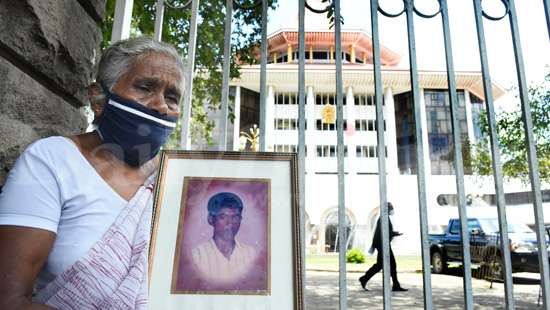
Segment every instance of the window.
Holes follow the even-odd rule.
[[[355,122],[355,129],[358,131],[376,131],[377,127],[376,122],[376,120],[370,119],[356,119]],[[386,130],[386,123],[384,119],[384,130]]]
[[[377,157],[376,150],[375,146],[369,146],[368,149],[369,153],[369,157]]]
[[[334,105],[335,103],[335,96],[332,94],[317,94],[316,97],[316,105],[321,105],[330,104]]]
[[[327,51],[313,51],[313,59],[318,60],[329,60],[329,52]]]
[[[346,53],[343,53],[342,59],[346,61],[346,62],[350,62],[351,61],[351,57],[350,54]]]
[[[455,220],[451,222],[451,229],[449,231],[450,234],[454,234],[458,235],[460,232],[460,230],[459,221]]]
[[[357,145],[356,148],[356,157],[361,158],[377,158],[378,156],[377,146],[367,145]],[[385,147],[385,154],[387,158],[387,147]]]
[[[448,175],[454,173],[453,153],[454,145],[452,139],[452,132],[450,106],[447,90],[426,90],[424,95],[426,110],[429,149],[431,162],[431,168],[432,174],[441,175]],[[459,104],[457,113],[461,135],[463,154],[468,153],[466,141],[468,136],[466,118],[466,111],[464,103],[459,103],[464,100],[464,91],[458,91]],[[471,167],[465,165],[464,169],[466,174],[471,173]]]
[[[317,148],[317,157],[337,157],[337,146],[335,145],[317,145],[316,150]],[[344,146],[344,157],[347,157],[348,151],[347,146]]]
[[[275,100],[274,104],[277,105],[298,105],[298,94],[296,93],[279,93],[275,95]]]
[[[368,120],[368,131],[374,131],[375,125],[375,124],[374,120]]]
[[[275,144],[274,147],[274,151],[277,152],[298,152],[298,148],[297,145],[293,144]],[[307,157],[307,147],[305,148],[306,154]]]
[[[329,146],[329,149],[330,157],[335,157],[336,155],[336,147],[334,145],[330,145],[332,146]]]
[[[322,131],[336,131],[337,127],[337,123],[335,124],[330,124],[322,123],[322,120],[320,119],[316,119],[316,129]],[[347,120],[344,120],[343,125],[343,130],[347,130]]]
[[[285,53],[285,55],[281,55],[283,56],[277,58],[277,63],[286,63],[288,61],[288,57]]]
[[[354,96],[355,101],[355,105],[364,106],[375,106],[376,104],[375,100],[374,95],[364,95],[358,94]],[[383,96],[382,99],[382,105],[385,105],[385,100]]]
[[[293,118],[283,118],[285,119],[280,118],[276,118],[275,120],[274,118],[274,129],[277,130],[298,130],[298,126],[299,124],[297,119]],[[307,131],[307,120],[305,120],[305,124],[306,124],[305,128]]]

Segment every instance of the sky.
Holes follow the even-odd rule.
[[[545,72],[550,71],[550,43],[542,0],[516,0],[516,8],[527,82],[536,83],[544,80]],[[480,65],[476,29],[474,17],[473,1],[463,0],[448,0],[449,15],[455,71],[481,71]],[[491,78],[502,86],[507,89],[517,84],[517,79],[509,20],[507,17],[499,21],[484,20],[485,33]],[[418,67],[422,70],[445,70],[445,51],[443,45],[443,35],[440,16],[430,19],[426,19],[415,16],[415,27]],[[402,55],[401,67],[408,67],[408,46],[405,14],[397,18],[387,18],[379,13],[379,31],[381,44]],[[345,22],[341,29],[361,29],[370,34],[370,1],[341,0],[342,15]],[[297,0],[278,0],[280,6],[269,14],[268,34],[291,23],[296,24],[298,13]],[[500,16],[505,11],[500,0],[482,0],[484,8],[489,15]],[[417,9],[426,14],[436,12],[438,8],[438,0],[417,0]],[[402,1],[394,0],[380,0],[380,4],[386,11],[396,13],[402,10]],[[308,3],[321,7],[316,0],[309,0]],[[308,22],[306,18],[306,30]]]

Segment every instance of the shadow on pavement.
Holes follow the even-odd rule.
[[[327,309],[338,309],[339,302],[338,273],[334,272],[308,272],[306,278],[306,309],[322,310]],[[432,287],[433,305],[434,309],[464,309],[464,303],[462,283],[462,272],[459,268],[449,270],[449,275],[432,275],[431,279]],[[369,292],[363,291],[358,282],[359,273],[347,273],[347,303],[349,309],[383,309],[382,277],[380,272],[368,283]],[[423,288],[422,273],[399,273],[399,279],[402,285],[410,291],[392,293],[392,309],[423,309]],[[491,283],[484,280],[472,279],[474,305],[474,309],[504,309],[504,284],[494,282],[491,289]],[[533,279],[517,278],[524,285],[514,285],[514,296],[516,309],[537,309],[538,287],[538,282],[532,285]]]
[[[540,275],[533,273],[522,273],[518,274],[513,274],[513,283],[519,285],[539,285],[540,281]],[[490,279],[487,276],[487,272],[481,269],[482,268],[472,269],[472,277],[476,279],[484,280],[490,283]],[[463,272],[463,268],[460,266],[456,267],[449,267],[444,274],[446,275],[450,275],[462,278]],[[499,280],[493,280],[494,283],[503,283],[503,281]]]

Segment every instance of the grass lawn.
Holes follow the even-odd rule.
[[[338,271],[338,253],[331,254],[315,255],[306,255],[306,270],[317,270]],[[396,256],[397,270],[400,271],[415,271],[422,270],[421,256]],[[348,272],[365,272],[376,260],[376,255],[368,256],[367,254],[366,258],[366,262],[362,264],[355,264],[347,263],[346,268]]]

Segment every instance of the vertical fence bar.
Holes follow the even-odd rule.
[[[267,71],[266,73],[267,65],[267,26],[268,0],[262,0],[262,9],[261,52],[260,84],[260,151],[266,151],[266,130],[268,125],[266,124],[267,116],[267,85],[266,87],[267,79]]]
[[[387,202],[387,190],[386,177],[385,156],[380,154],[385,154],[384,130],[377,130],[378,156],[378,171],[380,207],[380,219],[382,240],[383,268],[383,309],[391,309],[390,272],[389,224]],[[371,19],[372,35],[373,57],[374,71],[375,93],[376,115],[378,129],[384,128],[383,121],[382,94],[383,96],[381,73],[380,46],[379,42],[378,21],[378,0],[373,0],[371,3]]]
[[[164,0],[157,0],[156,13],[155,19],[154,34],[154,40],[158,41],[162,41],[162,30],[163,26],[164,8]]]
[[[449,90],[449,94],[454,152],[454,162],[458,201],[459,214],[461,226],[461,233],[463,257],[464,275],[463,281],[464,291],[464,300],[466,307],[473,308],[473,302],[471,280],[470,257],[470,248],[468,223],[464,182],[464,171],[462,153],[462,145],[460,129],[460,125],[458,119],[458,100],[456,90],[456,84],[454,74],[454,67],[448,15],[447,3],[446,0],[441,0],[440,5],[442,20],[447,70],[447,75]],[[506,296],[511,298],[513,308],[513,294],[508,294],[511,287],[507,285]],[[509,304],[508,298],[505,304]]]
[[[339,310],[347,310],[347,304],[346,253],[346,217],[345,202],[344,157],[343,115],[343,92],[342,69],[341,29],[340,0],[333,0],[334,9],[335,41],[336,65],[335,69],[336,79],[336,109],[337,141],[337,160],[338,182],[338,228],[339,232],[338,236],[339,242]]]
[[[228,110],[229,88],[230,71],[231,61],[231,41],[233,6],[233,0],[226,0],[226,11],[224,35],[224,53],[222,79],[221,104],[221,115],[219,127],[220,139],[219,150],[222,151],[226,150],[227,146],[227,128]]]
[[[427,310],[433,308],[431,279],[430,258],[431,260],[428,230],[427,201],[426,172],[426,168],[425,164],[431,164],[424,161],[424,143],[428,143],[428,153],[429,151],[429,141],[424,141],[424,130],[421,124],[425,121],[421,117],[427,117],[427,114],[422,112],[423,107],[420,106],[424,101],[420,99],[420,94],[418,74],[414,25],[414,0],[405,0],[405,8],[409,51],[410,71],[411,89],[413,98],[415,121],[416,146],[417,166],[417,181],[419,205],[419,213],[421,244],[423,273],[423,289],[424,305]],[[465,299],[465,309],[472,309],[471,302],[469,307],[466,301],[467,291],[471,293],[471,283],[470,286],[465,285],[464,289]],[[469,254],[468,257],[468,262],[465,266],[465,270],[469,270],[465,274],[465,283],[470,283]]]
[[[505,206],[505,196],[503,188],[503,182],[502,169],[500,163],[500,154],[496,121],[496,115],[494,110],[493,95],[491,80],[488,63],[482,14],[481,0],[474,0],[474,6],[480,56],[483,80],[489,130],[489,134],[492,156],[492,166],[495,183],[495,189],[497,197],[497,206],[499,221],[501,251],[504,257],[506,300],[507,308],[513,309],[513,284],[508,233]]]
[[[194,70],[196,42],[197,26],[197,18],[199,6],[199,0],[192,0],[191,11],[190,29],[189,34],[188,51],[186,67],[185,86],[185,90],[183,106],[182,124],[181,125],[180,148],[184,150],[189,150],[191,145],[190,132],[192,97],[192,93]]]
[[[457,106],[456,85],[454,77],[454,69],[447,7],[446,0],[442,0],[442,13],[447,64],[450,95],[453,135],[453,139],[455,146],[455,162],[457,182],[457,190],[460,208],[466,208],[464,186],[464,175],[461,150],[461,144],[459,132],[460,128],[457,117]],[[499,167],[495,171],[495,190],[497,197],[497,207],[500,230],[500,241],[504,272],[506,309],[514,309],[513,288],[513,284],[510,252],[505,207],[505,202],[502,181],[502,175]],[[496,152],[496,159],[492,162],[497,165],[500,161],[500,155],[497,147]]]
[[[130,34],[133,4],[133,0],[116,0],[114,18],[111,36],[111,43],[113,43],[120,40],[129,38]]]
[[[550,296],[550,281],[548,256],[544,221],[538,163],[536,151],[536,141],[533,132],[533,125],[528,94],[523,58],[515,7],[514,0],[509,0],[509,19],[512,37],[517,75],[523,122],[525,134],[525,142],[528,146],[527,151],[529,167],[529,174],[534,204],[535,223],[538,243],[538,252],[539,266],[542,283],[543,299],[545,308],[549,310],[550,306],[549,300]]]
[[[492,87],[490,84],[490,78],[487,80],[489,87],[491,107],[491,113],[487,113],[490,119],[489,123],[491,134],[491,143],[493,158],[493,166],[495,185],[495,191],[497,199],[497,209],[500,233],[499,235],[501,258],[503,263],[504,273],[505,299],[506,309],[514,309],[513,284],[511,258],[505,205],[505,197],[503,188],[502,171],[500,165],[500,152],[498,148],[497,136],[495,122],[496,124],[492,101]],[[486,100],[488,99],[486,94]]]
[[[550,0],[543,0],[545,10],[545,14],[547,27],[549,37],[550,39],[550,4]]]
[[[305,179],[305,147],[306,143],[305,138],[305,57],[305,0],[298,0],[298,14],[299,18],[298,25],[299,45],[298,49],[299,57],[298,94],[299,105],[298,118],[299,133],[298,146],[298,153],[299,193],[299,204],[301,227],[302,260],[302,266],[305,266],[306,245],[305,208],[306,204]],[[302,282],[302,289],[305,293],[305,280],[303,277]],[[303,275],[298,276],[305,276],[305,272]]]

